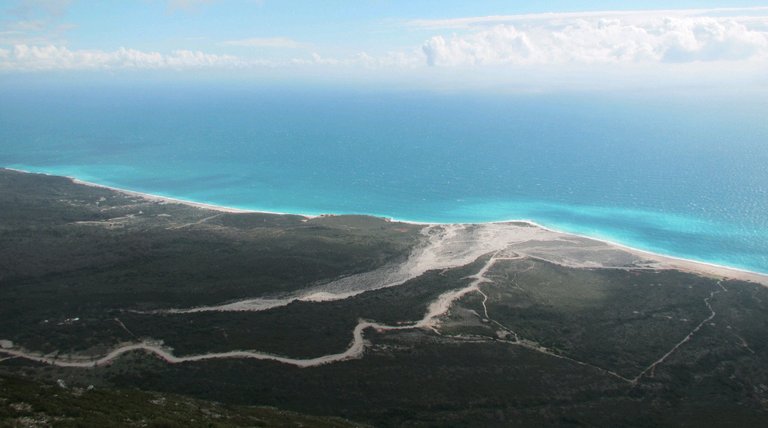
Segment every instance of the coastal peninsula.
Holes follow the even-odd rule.
[[[479,224],[416,224],[364,216],[308,216],[240,211],[92,185],[66,178],[0,169],[0,346],[0,375],[107,390],[129,388],[222,401],[235,405],[269,405],[312,415],[341,417],[375,425],[427,425],[472,420],[479,426],[542,422],[611,425],[632,416],[640,427],[696,421],[759,423],[768,413],[768,343],[763,333],[768,322],[768,276],[653,254],[585,237],[566,234],[523,221]]]

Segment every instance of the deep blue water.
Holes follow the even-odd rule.
[[[484,95],[302,90],[170,87],[148,86],[130,90],[107,87],[68,89],[0,89],[0,166],[66,175],[123,188],[234,207],[297,213],[364,213],[424,222],[478,222],[527,218],[558,229],[600,237],[652,251],[768,273],[768,101],[725,95],[711,97],[589,94]]]

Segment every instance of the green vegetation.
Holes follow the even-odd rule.
[[[386,324],[405,324],[420,319],[427,310],[428,303],[435,299],[439,294],[467,283],[466,277],[480,269],[481,263],[477,262],[464,267],[443,273],[430,272],[400,286],[367,292],[344,300],[311,303],[307,302],[295,302],[287,306],[260,312],[217,312],[159,315],[125,314],[120,318],[136,336],[160,339],[173,348],[176,355],[227,351],[235,349],[251,349],[298,358],[310,358],[322,355],[343,352],[352,339],[352,331],[360,319],[374,320]]]
[[[760,426],[768,413],[768,288],[746,282],[717,280],[672,270],[575,269],[529,258],[498,261],[487,273],[479,292],[471,292],[455,303],[439,329],[367,330],[364,358],[303,369],[271,361],[228,359],[171,365],[144,352],[133,352],[96,369],[68,369],[0,356],[0,426],[43,424],[62,426],[144,425],[149,426],[346,426],[346,421],[326,418],[331,416],[383,426]],[[0,170],[0,337],[33,350],[103,354],[117,343],[148,338],[163,340],[178,355],[249,349],[295,357],[313,357],[340,352],[350,344],[352,330],[360,318],[388,324],[408,323],[421,318],[430,303],[442,293],[467,286],[488,259],[489,254],[464,267],[428,272],[399,286],[371,291],[341,301],[299,302],[261,312],[221,312],[166,314],[136,311],[218,304],[237,299],[278,295],[404,260],[420,239],[420,227],[361,216],[305,218],[297,216],[224,213],[182,205],[154,202],[101,188],[77,185],[66,179]],[[254,405],[275,407],[300,414],[279,411]]]
[[[349,427],[362,426],[337,418],[314,417],[265,407],[236,406],[194,399],[172,394],[151,393],[135,390],[103,389],[68,387],[65,383],[55,384],[44,384],[7,376],[0,376],[0,427],[52,426],[63,427],[230,427],[242,426],[261,427]]]
[[[524,260],[499,264],[490,274],[495,281],[483,288],[490,298],[487,304],[490,317],[523,337],[576,359],[617,372],[631,379],[667,351],[684,337],[702,320],[710,314],[703,300],[719,287],[714,280],[674,271],[643,271],[571,269],[540,261]],[[476,303],[472,308],[479,309]]]
[[[368,217],[321,217],[307,220],[302,217],[259,214],[229,214],[176,204],[162,204],[104,189],[74,184],[69,179],[0,170],[0,300],[0,311],[4,318],[0,326],[0,338],[10,338],[27,347],[44,351],[59,349],[67,351],[82,350],[131,339],[113,319],[123,309],[146,310],[218,303],[239,298],[279,294],[343,276],[370,270],[406,258],[416,241],[420,227]]]

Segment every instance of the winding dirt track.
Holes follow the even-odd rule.
[[[486,304],[487,296],[480,288],[482,284],[492,282],[485,275],[496,262],[531,256],[574,267],[584,267],[584,252],[574,252],[574,248],[581,249],[587,244],[590,254],[608,254],[598,264],[603,268],[610,267],[616,251],[624,252],[604,243],[576,241],[574,247],[567,246],[573,237],[545,229],[507,224],[488,224],[483,226],[471,225],[436,225],[425,227],[425,244],[414,251],[406,262],[397,266],[388,266],[379,270],[346,278],[306,290],[299,295],[275,299],[251,299],[215,306],[155,311],[164,314],[216,311],[259,311],[286,305],[294,300],[320,301],[345,299],[366,291],[399,285],[430,270],[451,268],[468,264],[485,254],[493,254],[477,273],[467,278],[474,279],[464,287],[445,292],[429,304],[423,318],[413,323],[393,326],[361,319],[353,330],[351,343],[344,352],[305,359],[293,358],[251,350],[239,350],[183,356],[175,356],[170,349],[157,342],[141,342],[122,345],[102,356],[66,356],[36,353],[18,348],[0,348],[0,353],[12,358],[20,358],[61,367],[93,368],[107,364],[128,352],[141,351],[153,354],[171,364],[220,359],[246,359],[269,360],[300,367],[311,367],[363,357],[366,345],[364,333],[369,328],[385,331],[415,329],[437,330],[442,316],[447,313],[454,302],[471,292],[482,294],[485,317],[514,336],[514,341],[503,341],[594,368],[633,384],[645,376],[653,373],[654,369],[694,336],[702,327],[716,315],[709,302],[718,292],[727,291],[719,282],[720,290],[715,291],[703,301],[711,313],[670,350],[630,380],[611,371],[555,353],[533,342],[519,338],[515,332],[490,318]],[[558,240],[558,247],[544,245]],[[596,267],[594,260],[590,260],[588,267]],[[620,268],[627,269],[625,260]],[[642,260],[634,256],[633,262]]]
[[[165,361],[172,364],[218,359],[230,359],[234,358],[247,359],[270,360],[304,368],[317,366],[362,357],[365,349],[364,331],[369,328],[374,328],[380,331],[400,330],[421,328],[434,329],[438,323],[438,318],[446,313],[454,302],[469,292],[478,291],[478,285],[483,282],[490,281],[483,276],[498,259],[494,257],[490,258],[477,274],[470,277],[475,279],[470,284],[463,288],[443,293],[429,305],[427,311],[422,319],[412,324],[392,326],[364,320],[360,320],[353,330],[353,339],[350,346],[342,353],[332,354],[306,359],[292,358],[255,351],[232,351],[217,353],[209,353],[179,357],[172,354],[170,350],[159,345],[145,342],[129,344],[118,347],[102,357],[95,358],[82,356],[68,357],[49,356],[13,349],[0,349],[0,352],[11,356],[61,367],[91,368],[105,365],[118,358],[123,354],[135,351],[142,351],[154,354]]]

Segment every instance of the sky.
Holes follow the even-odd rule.
[[[144,76],[170,80],[203,78],[221,80],[380,84],[421,88],[510,89],[542,90],[576,86],[611,89],[616,87],[657,88],[681,87],[768,88],[768,2],[752,1],[519,1],[391,0],[325,1],[275,0],[0,0],[0,84],[11,77],[128,79]]]

